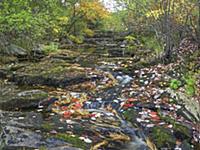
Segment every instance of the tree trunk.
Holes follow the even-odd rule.
[[[171,59],[171,52],[173,47],[173,43],[171,34],[172,34],[170,22],[170,12],[171,2],[170,0],[166,0],[164,3],[164,9],[165,13],[164,15],[164,19],[163,24],[164,22],[164,29],[163,29],[165,38],[165,42],[164,55],[164,59],[163,57],[164,62],[169,62]]]
[[[200,0],[198,2],[199,15],[198,22],[198,32],[197,35],[198,33],[197,38],[200,46]]]

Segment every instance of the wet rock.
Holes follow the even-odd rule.
[[[152,139],[155,143],[158,148],[171,148],[175,147],[175,144],[176,140],[173,135],[170,131],[171,130],[168,130],[164,128],[158,127],[154,127],[152,131],[151,136]]]
[[[43,120],[43,116],[39,113],[29,112],[14,112],[0,111],[0,136],[1,136],[0,140],[1,148],[5,149],[14,150],[20,148],[34,149],[38,148],[57,149],[77,150],[79,149],[72,146],[72,145],[66,142],[65,142],[61,139],[54,137],[48,136],[51,130],[59,130],[59,126],[64,127],[67,125],[65,124],[58,123],[59,119],[57,116],[57,122],[56,120],[52,120],[52,122],[47,122]],[[60,131],[65,132],[61,130],[60,130]]]
[[[191,145],[185,140],[181,143],[180,148],[180,149],[185,150],[192,150],[193,149]]]
[[[7,72],[6,70],[2,69],[0,69],[0,78],[6,78]]]
[[[41,128],[41,127],[43,123],[43,118],[41,114],[40,113],[28,112],[18,112],[2,111],[0,109],[1,122],[0,126],[7,126],[5,125],[13,126],[21,128],[25,128],[28,127],[34,129]]]
[[[189,118],[191,118],[191,120],[196,121],[194,120],[199,121],[200,121],[200,106],[198,100],[192,97],[187,96],[185,93],[178,91],[174,92],[174,91],[168,88],[167,90],[169,94],[170,93],[172,97],[175,97],[179,99],[179,103],[181,103],[185,105],[186,111],[184,111],[185,115]]]
[[[15,65],[10,68],[6,70],[1,69],[2,74],[3,74],[0,78],[5,78],[12,82],[14,82],[19,85],[32,85],[30,86],[37,85],[44,85],[56,87],[61,87],[63,88],[72,85],[85,82],[87,81],[91,81],[96,80],[100,78],[99,76],[95,77],[91,77],[87,76],[87,71],[83,68],[76,64],[71,65],[60,60],[56,61],[52,60],[48,60],[38,63],[28,63],[23,67],[17,67],[17,65]]]
[[[7,56],[0,54],[0,64],[7,64],[14,63],[18,62],[18,61],[17,57],[13,56]]]
[[[4,140],[2,142],[4,146],[3,148],[7,149],[12,148],[17,148],[21,147],[28,148],[40,148],[46,146],[44,147],[50,148],[54,148],[56,147],[69,145],[68,148],[70,148],[70,144],[67,143],[61,140],[53,138],[45,138],[40,134],[35,133],[30,130],[26,130],[26,129],[19,128],[12,126],[6,126],[2,128],[3,132],[2,137],[0,141]]]
[[[40,59],[45,57],[45,53],[44,50],[43,50],[41,45],[38,45],[34,47],[30,52],[32,58],[36,59]]]
[[[9,126],[5,126],[7,127],[3,127],[3,135],[6,147],[8,146],[9,147],[17,147],[17,146],[21,147],[25,147],[36,148],[41,146],[39,145],[45,144],[42,142],[41,144],[42,138],[42,136],[34,133],[30,131],[26,131],[26,130],[15,127]]]
[[[59,147],[49,148],[49,150],[83,150],[79,148],[74,148],[69,146],[61,146]]]
[[[29,91],[25,91],[17,93],[17,91],[15,94],[11,93],[10,95],[9,91],[7,91],[7,93],[0,94],[4,96],[2,98],[1,96],[0,105],[0,109],[8,110],[25,109],[35,108],[37,107],[39,102],[44,100],[47,99],[48,95],[46,92],[39,90],[27,90]],[[11,90],[10,92],[12,92],[12,89],[9,90]],[[10,89],[6,89],[8,90]]]
[[[19,57],[24,57],[28,55],[28,51],[19,46],[18,46],[14,44],[10,44],[7,48],[8,49],[4,52],[8,55],[11,55]]]

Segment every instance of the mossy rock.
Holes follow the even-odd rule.
[[[192,134],[190,130],[185,126],[180,124],[175,124],[174,127],[174,134],[176,138],[182,141],[187,140],[188,140],[188,141],[192,139]]]
[[[164,128],[160,127],[154,127],[152,130],[151,135],[150,133],[151,140],[155,143],[158,148],[173,148],[175,145],[176,140],[173,135],[170,131]]]
[[[0,105],[0,109],[6,110],[10,110],[21,109],[35,108],[37,107],[39,102],[44,100],[47,99],[48,95],[46,92],[39,90],[28,90],[30,91],[25,91],[18,93],[15,94],[17,95],[12,95],[11,94],[10,99],[8,95],[7,98],[1,98]]]
[[[78,136],[72,136],[67,134],[61,133],[57,133],[59,134],[55,135],[55,138],[63,140],[66,142],[70,143],[71,144],[75,147],[80,148],[86,150],[88,149],[88,147],[86,143],[80,139],[79,138]]]
[[[38,63],[27,63],[22,67],[16,67],[20,65],[17,65],[10,67],[12,68],[7,69],[6,75],[2,76],[12,82],[14,82],[18,84],[19,85],[32,85],[30,86],[39,85],[45,85],[55,87],[65,88],[65,87],[76,84],[81,83],[88,81],[99,78],[97,77],[91,78],[87,77],[87,73],[85,69],[76,64],[70,64],[59,60],[57,61],[46,60]]]
[[[7,64],[14,63],[18,61],[17,57],[13,56],[1,56],[0,54],[0,64]]]
[[[124,110],[123,115],[125,119],[126,120],[132,123],[136,122],[135,121],[135,120],[137,113],[134,109],[129,109],[125,111]]]
[[[50,131],[50,130],[54,129],[55,126],[52,124],[48,122],[46,122],[41,125],[42,129],[46,131]]]
[[[177,122],[175,122],[177,121],[169,117],[161,117],[162,119],[163,120],[168,123],[171,124],[173,124],[174,136],[175,134],[176,139],[178,139],[182,141],[185,140],[190,140],[192,137],[191,138],[192,134],[189,128]]]

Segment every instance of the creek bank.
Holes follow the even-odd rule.
[[[28,112],[10,112],[2,111],[0,112],[1,116],[1,134],[0,134],[2,139],[0,141],[1,147],[4,149],[21,149],[19,148],[28,149],[32,149],[39,148],[37,149],[43,148],[63,150],[61,149],[77,150],[81,150],[78,148],[74,148],[71,144],[57,138],[52,137],[47,134],[49,132],[45,132],[43,125],[45,124],[42,116],[40,113]]]
[[[0,93],[0,109],[3,110],[17,110],[24,109],[37,108],[39,102],[44,100],[48,98],[48,93],[45,92],[41,90],[33,89],[29,90],[25,88],[21,89],[17,88],[19,87],[13,84],[14,83],[10,83],[4,84],[6,83],[1,83],[0,88],[1,86]]]
[[[8,69],[0,69],[1,74],[1,78],[7,79],[8,81],[13,82],[19,85],[30,85],[28,86],[35,85],[44,85],[48,86],[65,88],[65,87],[79,83],[82,83],[88,81],[98,80],[101,77],[91,77],[87,76],[87,71],[83,68],[81,67],[77,64],[72,65],[63,61],[58,60],[58,61],[51,60],[47,60],[37,63],[29,63],[17,64],[10,67],[11,66],[5,67]]]
[[[34,49],[28,50],[23,48],[17,45],[11,43],[9,44],[8,45],[3,47],[2,49],[1,47],[0,54],[0,64],[7,64],[16,63],[22,61],[27,61],[31,59],[33,60],[37,60],[41,59],[46,56],[45,55],[44,51],[38,46],[33,48]]]
[[[52,78],[56,80],[58,84],[43,84],[47,82],[42,82],[34,80],[37,84],[29,84],[31,85],[47,85],[45,86],[35,86],[30,89],[20,89],[23,87],[13,85],[10,87],[15,89],[19,95],[29,95],[30,91],[39,89],[48,92],[48,98],[45,98],[38,102],[38,108],[27,112],[22,111],[10,112],[1,111],[1,130],[1,134],[6,136],[0,140],[5,147],[19,148],[23,147],[27,148],[39,148],[41,147],[51,149],[69,147],[69,149],[74,146],[83,149],[122,149],[132,149],[137,148],[143,150],[151,147],[164,148],[171,148],[194,149],[198,147],[200,134],[198,128],[199,123],[198,112],[198,105],[196,111],[190,111],[193,106],[191,108],[185,107],[192,100],[194,104],[198,104],[198,93],[191,98],[187,98],[187,103],[179,96],[173,96],[182,91],[181,95],[185,95],[182,86],[175,90],[169,89],[171,79],[175,77],[179,78],[183,75],[179,67],[179,63],[174,63],[166,65],[158,64],[133,70],[130,69],[134,64],[133,58],[125,59],[116,58],[112,60],[108,57],[104,58],[85,53],[69,55],[67,51],[51,54],[40,62],[34,63],[17,64],[12,66],[3,66],[1,70],[4,72],[4,79],[8,79],[12,74],[25,75],[31,79],[32,76],[43,76],[45,79]],[[59,86],[65,78],[74,78],[82,76],[91,79],[83,82],[78,80],[75,84]],[[30,83],[28,80],[22,81],[14,83],[26,85]],[[30,139],[37,144],[31,143],[26,139]],[[127,68],[130,75],[124,73]],[[12,94],[6,99],[12,99]],[[71,57],[77,59],[68,59]],[[10,131],[6,134],[4,131]],[[16,145],[19,141],[20,145]]]

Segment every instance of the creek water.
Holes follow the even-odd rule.
[[[114,63],[106,63],[106,62],[103,64],[95,67],[100,70],[104,72],[107,72],[113,75],[113,77],[117,80],[119,84],[110,88],[99,93],[95,94],[91,103],[85,103],[84,108],[90,110],[102,112],[107,113],[109,113],[105,111],[106,106],[110,106],[119,113],[118,114],[117,116],[120,121],[120,127],[129,137],[130,135],[131,140],[130,142],[125,144],[126,145],[120,148],[123,150],[145,150],[149,149],[145,142],[146,138],[143,132],[142,131],[135,128],[128,122],[124,119],[123,118],[121,114],[122,113],[121,104],[126,98],[121,95],[122,92],[124,88],[129,87],[130,87],[131,81],[135,80],[130,76],[130,75],[122,73],[121,71],[114,71],[120,66],[116,66],[118,65]]]
[[[143,150],[148,149],[145,140],[146,137],[142,131],[137,129],[125,120],[121,114],[122,112],[121,105],[126,98],[121,95],[124,88],[130,86],[132,80],[134,80],[132,77],[119,71],[114,70],[118,68],[117,64],[104,62],[105,63],[100,65],[93,63],[93,68],[106,74],[111,74],[118,83],[112,87],[99,92],[97,91],[94,95],[90,95],[91,99],[87,102],[85,102],[83,108],[89,112],[93,112],[100,113],[104,115],[105,119],[115,118],[119,123],[119,129],[113,128],[108,126],[102,127],[96,124],[96,128],[102,132],[118,132],[122,132],[130,137],[130,142],[124,144],[120,144],[120,149],[127,150]],[[53,138],[44,139],[41,133],[40,127],[44,122],[46,116],[44,112],[38,112],[38,109],[34,109],[30,108],[32,109],[27,109],[24,113],[24,110],[17,112],[19,111],[0,111],[1,122],[0,126],[1,128],[1,137],[0,142],[1,146],[0,148],[10,150],[8,149],[33,148],[38,148],[42,145],[46,147],[52,147],[65,144],[62,140],[58,140]],[[31,89],[31,87],[26,87],[26,88],[18,86],[12,83],[8,83],[5,87],[2,83],[1,86],[1,100],[12,99],[15,94],[21,92],[25,89]],[[109,106],[118,113],[116,114],[112,114],[105,109]],[[8,96],[6,96],[5,92],[11,94]],[[106,78],[101,81],[108,80]],[[88,65],[91,67],[91,64]],[[47,123],[51,123],[51,121]],[[52,123],[56,124],[55,122]]]
[[[38,149],[42,146],[46,147],[49,150],[78,150],[67,142],[55,136],[58,133],[67,133],[74,136],[77,134],[81,139],[88,138],[86,141],[88,145],[87,149],[92,146],[91,142],[97,143],[103,139],[110,139],[109,147],[105,146],[105,150],[144,150],[149,149],[147,144],[149,127],[148,126],[154,127],[156,123],[162,126],[158,129],[160,132],[160,128],[164,129],[164,134],[172,131],[172,123],[163,121],[156,115],[158,109],[162,114],[167,115],[172,114],[172,118],[178,116],[176,108],[181,108],[179,104],[177,104],[166,102],[162,102],[162,95],[166,99],[171,99],[170,95],[164,88],[160,87],[159,82],[165,82],[166,74],[162,79],[162,69],[159,65],[157,68],[150,68],[142,70],[136,70],[136,75],[132,75],[119,71],[122,69],[120,60],[118,61],[109,61],[103,59],[97,60],[95,56],[92,61],[88,60],[83,61],[81,57],[75,61],[85,69],[95,70],[97,72],[104,75],[98,81],[94,80],[95,92],[87,90],[77,92],[72,89],[64,89],[64,91],[68,92],[75,97],[80,97],[81,93],[85,93],[89,98],[83,103],[83,109],[92,114],[93,113],[97,115],[97,118],[86,119],[82,118],[77,121],[77,119],[71,118],[63,119],[63,115],[52,113],[52,103],[59,101],[60,98],[52,97],[46,101],[44,106],[42,106],[43,102],[37,102],[37,107],[33,103],[33,107],[26,109],[16,109],[9,111],[4,109],[0,110],[0,149],[10,150],[23,148],[26,149]],[[5,82],[7,83],[0,85],[0,102],[12,100],[15,96],[35,92],[44,94],[41,90],[48,92],[53,92],[47,87],[43,88],[39,87],[33,87],[29,86],[25,87],[19,86],[14,83]],[[123,107],[127,100],[127,99],[136,97],[136,102],[130,109],[135,111],[137,113],[135,116],[131,114],[129,116],[133,122],[128,122],[124,115],[125,111]],[[192,134],[190,134],[193,130],[190,124],[188,129],[186,129],[186,138],[191,138]],[[102,89],[102,86],[106,86],[111,79],[117,83]],[[97,75],[93,72],[91,70],[87,76],[91,78]],[[177,137],[172,134],[169,136],[168,137],[175,141]],[[119,140],[110,140],[116,138],[117,135],[122,135]],[[15,106],[22,106],[22,102],[13,104]],[[182,118],[182,123],[184,125],[189,123]],[[58,93],[62,90],[53,88],[55,89],[53,91]],[[140,85],[133,87],[135,81]],[[186,148],[189,142],[182,146]],[[31,92],[25,92],[23,91],[31,90]],[[112,133],[114,137],[109,138]],[[185,130],[185,126],[181,128]],[[194,133],[198,136],[198,132]],[[180,136],[184,140],[185,137]],[[180,134],[178,130],[178,137]]]

